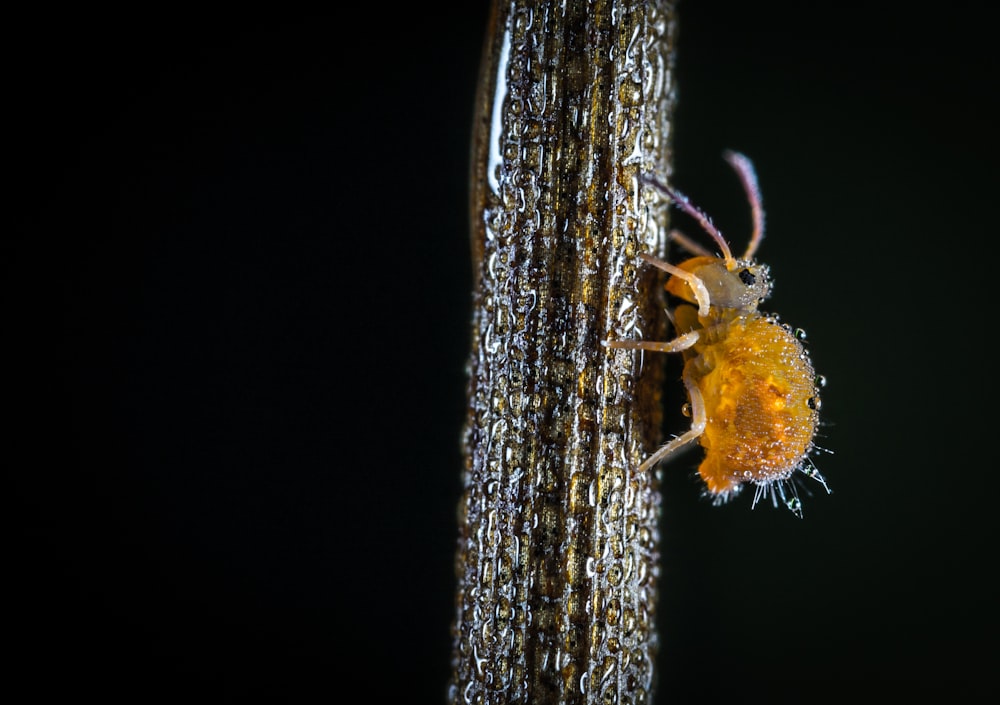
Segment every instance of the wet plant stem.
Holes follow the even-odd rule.
[[[659,488],[656,474],[638,469],[649,448],[656,445],[661,414],[662,360],[602,346],[605,339],[663,336],[666,330],[660,275],[641,264],[639,253],[665,254],[668,205],[640,184],[641,173],[669,176],[671,119],[674,103],[673,51],[676,22],[673,2],[625,0],[576,2],[496,0],[490,16],[477,101],[471,172],[471,214],[474,290],[464,471],[456,563],[457,583],[451,703],[649,703],[653,695],[658,637],[655,620],[659,573]]]

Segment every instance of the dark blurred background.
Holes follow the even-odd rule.
[[[487,7],[472,2],[441,17],[417,8],[393,8],[369,27],[336,12],[217,16],[79,13],[11,17],[6,57],[8,207],[14,222],[3,238],[3,297],[9,384],[7,577],[14,675],[37,696],[96,695],[107,701],[340,702],[359,690],[365,702],[443,703],[448,672],[471,283],[466,196],[471,110]],[[883,686],[898,695],[940,686],[966,691],[986,682],[996,664],[995,473],[990,291],[996,236],[998,63],[984,19],[952,3],[929,14],[896,2],[863,12],[827,5],[693,1],[681,4],[675,180],[740,247],[750,226],[745,200],[720,152],[737,148],[756,162],[769,221],[760,255],[777,279],[769,309],[807,332],[815,366],[827,377],[819,466],[835,492],[805,498],[805,520],[744,500],[717,510],[699,498],[691,454],[664,469],[660,702],[710,702],[745,693],[795,692],[816,700],[832,686]]]

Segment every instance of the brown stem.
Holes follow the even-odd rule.
[[[658,482],[655,474],[637,469],[659,437],[661,358],[602,346],[607,339],[664,337],[665,324],[659,274],[641,263],[640,252],[664,253],[667,237],[666,203],[640,180],[643,173],[670,174],[670,123],[674,100],[672,57],[676,21],[672,2],[620,0],[563,3],[545,0],[495,0],[485,45],[473,147],[471,202],[474,297],[467,422],[464,440],[466,464],[456,565],[458,587],[450,700],[454,703],[650,703],[657,641],[654,619],[658,577]]]

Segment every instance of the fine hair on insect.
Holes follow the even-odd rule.
[[[829,494],[830,488],[810,458],[819,421],[821,376],[816,374],[804,344],[804,333],[757,309],[772,287],[769,268],[753,259],[764,235],[764,214],[756,173],[750,160],[742,154],[726,151],[724,157],[738,175],[750,204],[753,227],[747,248],[740,258],[734,257],[728,243],[709,218],[685,196],[653,175],[645,175],[642,182],[664,195],[705,230],[720,252],[716,255],[676,230],[669,236],[692,256],[676,265],[643,253],[640,259],[670,275],[664,287],[670,295],[682,301],[670,313],[676,336],[670,341],[612,340],[604,342],[609,348],[682,354],[684,361],[682,378],[689,400],[685,407],[692,420],[690,429],[665,443],[638,467],[646,472],[697,439],[706,453],[698,469],[706,494],[716,506],[732,500],[748,485],[754,486],[753,507],[767,495],[775,506],[780,502],[799,517],[803,516],[797,481],[799,475],[816,480]]]

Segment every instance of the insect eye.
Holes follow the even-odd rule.
[[[738,275],[743,284],[747,286],[751,286],[755,284],[756,280],[756,276],[749,269],[745,268],[739,271]]]

